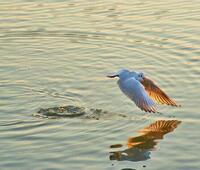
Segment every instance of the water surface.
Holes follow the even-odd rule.
[[[88,169],[150,169],[195,170],[200,169],[199,152],[199,114],[200,52],[199,48],[200,40],[200,4],[198,0],[183,0],[155,1],[151,0],[139,1],[122,0],[118,1],[91,1],[87,0],[73,1],[52,0],[38,1],[13,0],[0,2],[0,93],[0,136],[1,140],[0,163],[1,169]],[[183,107],[175,108],[160,105],[159,110],[164,114],[146,114],[141,111],[121,93],[114,80],[107,79],[106,75],[122,68],[142,71],[153,80]],[[174,131],[164,135],[164,139],[158,141],[149,158],[141,161],[135,161],[115,159],[109,159],[112,152],[127,150],[127,139],[138,135],[138,131],[158,121],[166,121],[170,119],[181,122]],[[100,109],[110,114],[99,114],[98,120],[79,117],[52,119],[34,116],[41,108],[59,107],[68,105],[92,109]],[[120,144],[121,148],[110,148],[110,145]]]

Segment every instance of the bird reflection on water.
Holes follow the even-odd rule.
[[[155,122],[146,127],[141,130],[139,130],[140,135],[135,137],[129,137],[128,140],[127,145],[127,149],[120,151],[118,151],[110,152],[110,160],[127,161],[135,161],[133,162],[148,160],[146,159],[150,159],[150,157],[151,151],[155,150],[156,145],[158,144],[158,140],[159,140],[163,139],[164,135],[168,133],[173,131],[181,122],[182,121],[174,120],[159,120]],[[114,148],[118,148],[123,146],[120,144],[115,144],[117,145],[112,145],[109,147]]]

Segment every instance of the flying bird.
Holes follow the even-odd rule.
[[[140,109],[145,111],[148,112],[153,112],[153,113],[157,112],[156,103],[164,104],[178,107],[181,105],[177,105],[175,101],[173,100],[162,90],[150,79],[145,76],[142,72],[130,71],[126,69],[122,69],[115,74],[109,75],[106,77],[112,78],[119,77],[118,83],[119,87],[123,93],[135,103]]]

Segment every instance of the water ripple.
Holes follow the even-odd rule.
[[[182,106],[181,108],[159,107],[160,111],[164,113],[162,119],[173,117],[184,122],[176,131],[176,139],[170,134],[158,144],[162,149],[158,150],[152,159],[144,164],[151,169],[165,169],[171,165],[170,169],[198,169],[199,165],[197,149],[199,150],[198,144],[199,106],[199,76],[200,72],[199,47],[200,40],[199,31],[200,4],[198,0],[140,1],[107,1],[103,0],[97,1],[82,0],[78,1],[32,1],[20,0],[0,2],[0,52],[1,56],[0,69],[0,88],[1,94],[0,98],[1,156],[1,169],[30,169],[30,167],[40,167],[40,169],[68,169],[122,169],[126,167],[130,169],[139,169],[143,168],[143,163],[123,161],[110,163],[109,156],[111,143],[119,143],[125,146],[122,139],[127,139],[128,135],[135,136],[136,130],[144,127],[161,117],[161,115],[145,115],[120,93],[115,81],[107,80],[106,75],[121,68],[126,68],[142,71],[151,78],[164,90]],[[47,119],[32,116],[41,108],[50,108],[68,105],[99,109],[113,113],[108,116],[100,115],[100,120],[84,118]]]

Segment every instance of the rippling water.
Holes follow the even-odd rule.
[[[199,48],[200,40],[200,4],[198,0],[183,0],[155,1],[151,0],[137,1],[126,0],[114,1],[91,1],[87,0],[73,1],[52,0],[38,1],[13,0],[0,2],[0,88],[1,94],[0,99],[0,144],[1,148],[0,155],[0,169],[120,169],[154,169],[195,170],[200,169],[199,152],[199,114],[200,52]],[[104,76],[123,67],[142,71],[153,80],[183,107],[175,108],[161,105],[159,109],[164,115],[143,113],[123,95],[118,88],[115,81],[109,80]],[[155,149],[147,152],[147,157],[150,151],[149,159],[138,161],[132,161],[137,159],[137,154],[127,146],[127,139],[138,135],[137,131],[158,121],[167,121],[170,117],[180,123],[174,131],[165,135],[163,140],[154,140],[149,142],[158,142]],[[77,118],[50,119],[33,116],[42,108],[51,108],[70,105],[79,107],[101,109],[112,114],[105,116],[100,113],[98,119]],[[121,153],[129,149],[132,160],[110,159],[112,153]],[[109,148],[117,143],[120,148]],[[150,145],[145,140],[145,146]],[[127,116],[117,116],[122,114]]]

